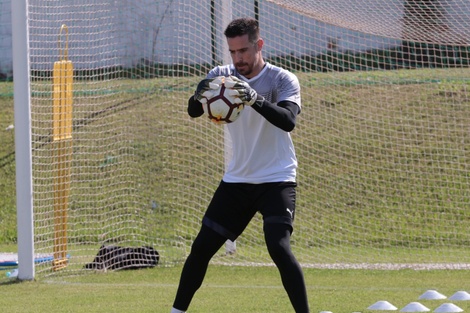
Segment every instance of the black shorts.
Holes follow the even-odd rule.
[[[203,224],[207,226],[229,239],[233,241],[242,233],[253,217],[258,211],[262,214],[264,223],[281,223],[290,225],[292,233],[294,216],[296,196],[296,182],[283,182],[256,184],[238,183],[227,183],[222,181],[219,185],[208,207],[203,219]]]

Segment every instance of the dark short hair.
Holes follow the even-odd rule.
[[[257,42],[260,36],[259,25],[258,21],[252,18],[240,18],[231,21],[225,30],[224,35],[228,38],[233,38],[238,36],[242,36],[248,34],[249,40],[250,42],[255,43]]]

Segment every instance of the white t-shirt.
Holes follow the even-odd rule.
[[[245,107],[240,116],[234,123],[224,125],[229,133],[232,145],[232,155],[222,180],[226,182],[248,183],[287,182],[295,182],[297,163],[294,146],[289,132],[283,130],[273,125],[251,107]],[[297,77],[290,72],[267,63],[262,71],[255,77],[248,79],[238,73],[233,65],[217,66],[208,73],[207,78],[233,75],[245,81],[268,101],[274,104],[284,100],[289,100],[301,106],[300,87]]]

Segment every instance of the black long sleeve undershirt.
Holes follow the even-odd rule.
[[[273,104],[264,99],[260,99],[251,107],[255,110],[275,126],[287,132],[291,131],[295,128],[296,122],[296,117],[300,112],[300,107],[296,103],[289,101],[281,101],[277,104]],[[192,118],[198,117],[204,114],[202,104],[192,96],[188,101],[188,113]]]

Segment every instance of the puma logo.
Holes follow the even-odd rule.
[[[293,218],[294,210],[290,210],[289,208],[286,208],[286,211],[290,214],[291,218]]]

